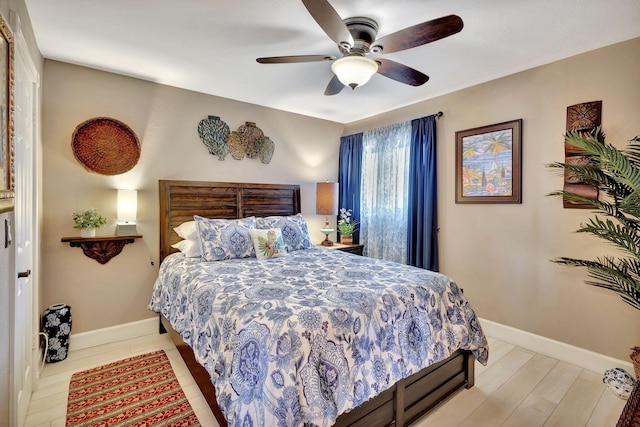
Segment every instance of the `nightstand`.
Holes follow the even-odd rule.
[[[350,253],[363,256],[363,244],[345,244],[335,243],[331,246],[327,246],[317,245],[327,249],[332,249]]]

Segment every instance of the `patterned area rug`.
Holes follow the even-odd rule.
[[[67,409],[66,426],[170,426],[195,427],[200,425],[173,371],[168,358],[163,349],[156,352],[140,355],[74,374],[71,379]]]

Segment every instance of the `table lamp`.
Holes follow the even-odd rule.
[[[325,236],[325,240],[321,242],[321,245],[326,246],[332,246],[334,243],[329,239],[329,235],[336,230],[330,227],[328,215],[338,215],[338,183],[324,182],[322,183],[317,183],[316,190],[316,213],[320,215],[325,215],[325,222],[324,227],[320,230]]]
[[[118,190],[117,203],[117,234],[120,236],[137,235],[136,225],[137,209],[137,190]]]

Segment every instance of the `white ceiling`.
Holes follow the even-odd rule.
[[[376,74],[367,85],[352,90],[346,87],[338,96],[324,96],[324,90],[332,76],[329,62],[258,65],[256,57],[313,54],[341,55],[335,45],[312,18],[300,0],[26,0],[38,45],[44,57],[139,78],[163,84],[343,123],[348,123],[577,54],[640,36],[640,0],[329,0],[341,17],[366,16],[378,21],[380,37],[418,23],[451,14],[458,14],[465,21],[461,33],[423,46],[382,56],[415,68],[431,77],[422,87],[411,87]]]

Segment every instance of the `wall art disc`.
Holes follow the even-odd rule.
[[[139,139],[133,130],[123,122],[112,118],[104,117],[97,117],[88,120],[78,125],[73,132],[71,146],[75,157],[87,170],[105,175],[115,175],[124,173],[132,169],[138,162],[141,150]]]
[[[256,140],[264,135],[263,131],[257,127],[255,123],[251,122],[245,122],[245,125],[239,126],[238,131],[241,135],[246,148],[246,156],[249,158],[254,159],[258,157],[257,149],[255,144]]]
[[[232,131],[227,137],[227,143],[229,147],[231,155],[235,160],[241,160],[245,157],[246,149],[246,141],[244,141],[240,133],[236,131]]]
[[[271,161],[274,152],[275,144],[268,136],[264,136],[256,140],[255,144],[257,153],[262,163],[267,164]]]
[[[229,126],[217,116],[208,116],[207,118],[200,121],[198,125],[198,132],[201,139],[205,146],[207,146],[209,153],[218,157],[219,160],[223,161],[229,152],[229,147],[226,140],[230,132]]]

